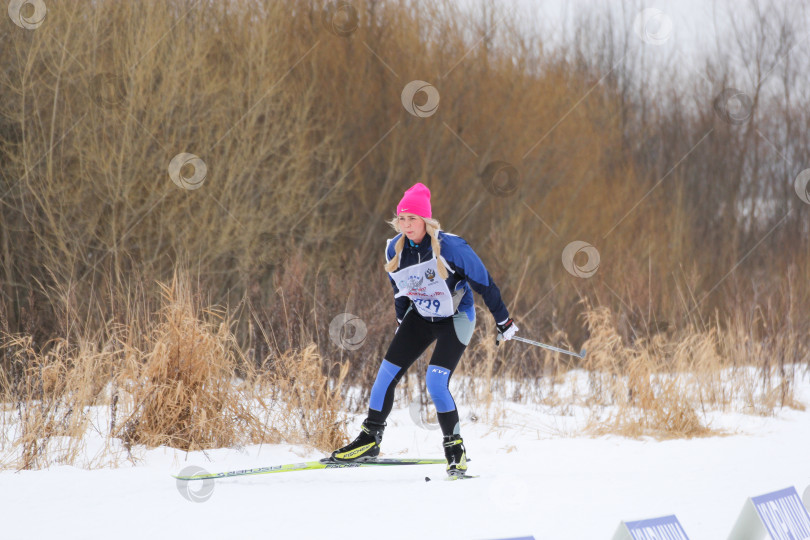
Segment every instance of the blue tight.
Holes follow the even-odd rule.
[[[412,310],[408,310],[380,366],[370,397],[368,420],[381,425],[392,411],[395,388],[402,376],[435,339],[436,345],[428,366],[426,376],[426,386],[436,407],[440,425],[445,436],[458,431],[459,416],[455,403],[449,390],[449,381],[469,341],[474,320],[470,321],[464,312],[435,322],[429,322]],[[465,343],[459,339],[459,335],[464,339]]]

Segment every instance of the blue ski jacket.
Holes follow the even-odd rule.
[[[448,277],[445,281],[454,298],[460,298],[455,312],[464,312],[471,321],[475,319],[475,312],[472,291],[477,292],[482,298],[498,324],[506,321],[509,317],[509,313],[501,297],[500,291],[492,279],[482,261],[463,238],[443,231],[439,231],[439,240],[441,244],[441,258],[449,266]],[[426,235],[419,245],[415,245],[406,237],[398,269],[403,269],[430,259],[433,255],[430,236]],[[407,296],[395,297],[395,309],[397,321],[401,322],[411,302]],[[395,245],[402,233],[386,241],[386,262],[396,256]],[[400,291],[389,273],[389,277],[395,294]],[[442,319],[442,317],[422,317],[432,322]]]

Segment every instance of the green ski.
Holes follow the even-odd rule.
[[[329,458],[325,458],[318,461],[313,461],[272,466],[217,473],[203,474],[197,474],[190,476],[171,475],[180,481],[209,480],[242,476],[268,474],[310,470],[367,467],[438,464],[446,464],[445,459],[388,459],[384,458],[358,462],[342,462],[334,461]]]

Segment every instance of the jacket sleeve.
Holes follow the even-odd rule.
[[[395,297],[394,299],[395,315],[398,323],[401,323],[402,319],[403,319],[411,301],[407,296]],[[386,262],[395,256],[395,239],[388,239],[386,247]],[[389,273],[389,278],[395,296],[399,291],[399,290]]]
[[[441,254],[469,284],[473,290],[481,296],[498,324],[506,321],[509,317],[509,313],[502,299],[500,291],[481,260],[469,245],[463,238],[450,235],[446,244],[451,248],[447,250],[449,258],[444,256],[444,249]]]

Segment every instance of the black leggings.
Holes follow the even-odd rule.
[[[459,433],[459,415],[454,401],[448,389],[450,378],[467,346],[459,338],[458,329],[462,328],[463,339],[468,342],[475,321],[469,321],[466,314],[462,312],[450,317],[434,322],[426,321],[411,308],[406,314],[390,345],[379,369],[371,395],[368,418],[370,422],[381,424],[386,420],[393,407],[395,387],[405,372],[435,339],[436,345],[427,370],[426,383],[437,410],[438,420],[444,435]]]

